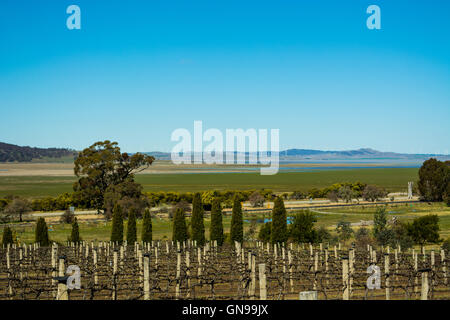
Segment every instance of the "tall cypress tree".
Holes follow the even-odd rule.
[[[12,231],[10,227],[5,227],[3,231],[2,241],[2,245],[6,247],[8,243],[9,244],[13,244],[14,243]]]
[[[241,203],[239,197],[235,194],[233,201],[232,215],[231,222],[230,235],[230,239],[234,245],[234,241],[242,242],[243,240],[243,223],[242,210]]]
[[[184,211],[180,208],[178,208],[175,213],[173,221],[173,236],[172,234],[173,241],[177,242],[182,242],[187,240],[188,238],[187,233],[187,229]]]
[[[117,242],[121,245],[123,242],[123,219],[122,210],[120,206],[121,205],[116,204],[114,207],[113,212],[112,226],[111,237],[111,241],[115,243],[116,242]]]
[[[200,193],[195,193],[193,199],[192,207],[193,205],[191,222],[192,234],[192,240],[197,241],[197,245],[202,246],[205,244],[205,237],[204,216],[204,212]]]
[[[131,208],[129,213],[128,215],[127,234],[127,244],[130,245],[134,245],[134,244],[137,240],[136,220],[135,209],[133,208]]]
[[[152,224],[150,211],[147,208],[144,213],[143,220],[142,233],[141,237],[143,242],[148,243],[152,241]]]
[[[272,213],[271,236],[271,243],[281,243],[286,242],[288,237],[287,228],[287,222],[286,211],[282,197],[277,197],[274,202],[274,205]]]
[[[50,243],[48,235],[48,230],[47,225],[44,218],[39,218],[36,225],[35,234],[35,242],[39,243],[42,246],[48,246]]]
[[[72,229],[70,239],[71,242],[79,243],[81,240],[79,233],[79,226],[77,220],[77,218],[75,217],[73,222],[72,223]]]
[[[223,244],[224,238],[223,229],[221,204],[219,199],[215,198],[212,203],[211,215],[210,236],[210,240],[212,241],[216,240],[217,241],[217,245],[221,246]]]

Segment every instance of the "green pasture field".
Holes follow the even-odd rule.
[[[136,181],[142,184],[145,191],[160,191],[191,192],[211,190],[254,190],[263,188],[272,190],[276,192],[284,192],[297,190],[307,191],[313,188],[322,188],[338,182],[354,182],[358,181],[369,184],[374,184],[386,188],[389,192],[406,191],[408,181],[417,181],[418,168],[374,168],[372,169],[354,169],[320,170],[301,172],[283,172],[270,176],[264,176],[257,173],[197,173],[175,174],[136,174]],[[11,194],[29,197],[35,197],[56,196],[64,192],[71,192],[73,183],[77,178],[68,176],[61,177],[55,176],[0,176],[0,197]]]

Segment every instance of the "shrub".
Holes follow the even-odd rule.
[[[282,243],[286,242],[288,237],[287,228],[287,224],[286,211],[283,200],[280,196],[275,199],[274,206],[272,212],[272,220],[271,241],[273,244],[278,243]]]
[[[122,209],[120,205],[116,204],[114,207],[113,212],[112,222],[111,241],[115,243],[116,242],[120,244],[120,246],[123,242],[123,227],[124,229],[123,222],[123,218]]]
[[[192,240],[197,241],[197,246],[203,246],[205,243],[205,238],[204,215],[204,211],[203,207],[200,193],[196,193],[194,196],[193,201],[192,215],[191,222]]]
[[[445,163],[432,158],[424,162],[419,170],[419,175],[418,188],[422,199],[426,201],[442,201],[445,196],[448,186],[450,182],[450,166]]]
[[[259,231],[258,238],[261,241],[265,242],[270,242],[271,236],[271,222],[265,222],[261,227]]]
[[[262,207],[264,204],[264,197],[258,192],[256,191],[252,193],[249,198],[249,201],[253,207]]]
[[[442,249],[444,250],[446,254],[450,254],[450,237],[448,238],[444,241],[442,245]]]
[[[5,227],[3,230],[2,240],[2,244],[5,248],[7,245],[8,244],[12,244],[14,243],[12,230],[11,229],[10,227]]]
[[[417,218],[415,218],[412,223],[408,225],[407,230],[408,228],[408,234],[413,240],[417,244],[423,245],[427,243],[437,243],[440,241],[439,236],[439,217],[436,215],[428,215]]]
[[[380,188],[376,186],[372,185],[367,185],[364,189],[362,196],[364,200],[373,202],[377,201],[381,198],[385,197],[387,194],[387,192]]]
[[[73,220],[72,224],[72,228],[71,235],[69,239],[69,241],[77,243],[79,243],[81,240],[79,233],[79,227],[76,216]]]
[[[60,219],[60,222],[68,224],[72,224],[75,218],[75,216],[73,212],[71,210],[67,209],[63,214]]]
[[[300,191],[295,191],[291,194],[290,199],[293,200],[298,200],[305,199],[307,195],[304,193]]]
[[[221,246],[223,244],[224,240],[223,227],[222,216],[222,212],[220,200],[217,198],[213,200],[212,205],[211,215],[210,236],[210,240],[212,241],[216,240],[217,241],[217,245]]]
[[[242,209],[240,200],[238,195],[237,194],[234,198],[233,205],[231,222],[230,233],[230,240],[234,245],[234,241],[241,242],[243,241],[243,228]]]
[[[185,215],[181,208],[178,208],[175,214],[173,222],[173,229],[172,240],[176,242],[183,242],[187,240],[188,238],[187,228],[186,224]]]
[[[317,220],[315,216],[309,211],[302,211],[293,216],[293,222],[289,226],[289,237],[294,241],[300,243],[307,243],[309,242],[314,243],[318,241],[318,237],[317,232],[314,228],[314,224]]]
[[[147,208],[144,213],[143,220],[142,233],[141,238],[144,243],[150,243],[152,240],[152,224],[150,211]]]
[[[133,208],[131,208],[129,214],[128,213],[127,233],[127,245],[135,245],[133,244],[137,241],[137,237],[136,218],[135,209]]]
[[[355,233],[355,244],[357,248],[363,249],[367,248],[367,245],[373,245],[374,243],[374,241],[370,234],[369,230],[364,227],[360,227]]]
[[[40,244],[42,246],[48,246],[50,243],[48,235],[48,230],[47,225],[44,218],[39,218],[37,221],[35,232],[35,242]]]
[[[339,221],[336,228],[336,231],[340,240],[345,242],[346,241],[352,237],[353,231],[351,227],[350,222],[343,221]]]

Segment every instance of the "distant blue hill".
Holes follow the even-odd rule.
[[[289,149],[280,151],[280,160],[338,160],[393,160],[418,161],[425,160],[433,157],[441,160],[450,160],[450,155],[438,154],[409,154],[379,151],[369,148],[363,148],[355,150],[336,151],[328,150],[298,149]],[[160,160],[170,160],[170,153],[154,151],[156,152],[146,152],[146,154],[151,155]],[[245,156],[249,156],[247,152]]]

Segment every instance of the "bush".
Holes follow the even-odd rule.
[[[445,163],[432,158],[424,162],[419,170],[419,175],[418,188],[422,199],[426,201],[442,201],[445,196],[447,191],[449,187],[450,179],[450,166]]]
[[[150,243],[152,240],[152,224],[150,211],[147,208],[144,213],[143,220],[142,232],[141,239],[144,243]]]
[[[407,230],[408,228],[408,234],[416,244],[423,245],[427,243],[437,243],[440,241],[439,236],[439,217],[436,215],[427,215],[417,218],[415,218],[412,223],[408,225]]]
[[[73,220],[72,227],[71,235],[69,239],[69,241],[76,243],[79,243],[81,240],[79,233],[79,227],[76,216]]]
[[[355,244],[357,248],[363,249],[367,248],[367,245],[373,245],[374,243],[374,241],[370,234],[369,230],[364,227],[360,227],[355,233]]]
[[[327,198],[332,202],[338,202],[338,193],[335,191],[333,190],[327,193]]]
[[[39,218],[37,221],[35,232],[35,242],[40,244],[42,246],[48,246],[50,243],[48,235],[48,230],[47,225],[44,218]]]
[[[6,247],[8,243],[9,244],[13,244],[14,242],[13,235],[12,231],[10,227],[6,227],[3,229],[2,242],[3,247]]]
[[[233,205],[231,222],[230,233],[230,239],[232,244],[234,244],[234,241],[241,242],[243,241],[243,227],[242,208],[240,200],[238,195],[237,194],[234,198]]]
[[[293,200],[300,200],[305,199],[307,195],[304,193],[300,191],[295,191],[290,195],[290,199]]]
[[[222,246],[222,245],[224,241],[223,226],[222,217],[222,212],[220,200],[216,198],[213,202],[212,205],[211,215],[210,234],[210,238],[211,242],[216,240],[218,246]]]
[[[127,245],[135,245],[133,244],[137,241],[137,237],[136,218],[135,209],[133,208],[131,208],[129,214],[128,213],[127,233]]]
[[[309,242],[314,243],[318,241],[318,237],[317,232],[314,228],[314,224],[317,220],[315,216],[309,211],[302,211],[293,216],[292,222],[289,226],[289,236],[294,242],[303,243],[307,243]]]
[[[116,242],[117,242],[121,245],[123,242],[123,236],[124,238],[123,231],[124,228],[123,223],[123,218],[122,209],[120,205],[116,204],[114,207],[113,211],[111,237],[111,241],[115,243]]]
[[[262,207],[264,204],[264,197],[258,192],[256,191],[252,193],[249,198],[249,201],[253,207]]]
[[[450,237],[446,239],[443,243],[441,248],[444,250],[446,254],[450,254]]]
[[[67,209],[63,214],[60,219],[60,222],[68,224],[72,224],[75,218],[75,216],[73,212],[71,210]]]
[[[339,221],[336,228],[336,231],[340,240],[345,242],[346,241],[352,237],[353,231],[351,227],[350,222],[343,221]]]
[[[387,193],[386,191],[381,188],[378,187],[373,185],[367,185],[364,189],[362,196],[364,200],[373,202],[377,201],[381,198],[386,197]]]
[[[272,225],[271,227],[271,222],[265,222],[261,227],[259,231],[258,238],[261,241],[265,242],[270,242],[271,236],[271,231]]]
[[[332,238],[332,236],[330,232],[323,226],[321,226],[317,231],[317,241],[320,242],[324,243],[327,242],[331,242]]]
[[[173,224],[173,229],[172,240],[176,242],[183,242],[187,240],[188,238],[187,227],[186,225],[185,214],[180,207],[179,207],[175,213]]]
[[[205,243],[205,238],[204,215],[204,211],[203,207],[200,193],[196,193],[193,198],[191,224],[192,240],[196,241],[198,246],[203,246]]]
[[[412,247],[414,243],[413,239],[412,238],[408,233],[408,225],[406,224],[397,222],[393,227],[392,230],[393,231],[392,238],[390,244],[392,247],[396,247],[401,246],[401,248],[408,249]]]
[[[272,221],[271,240],[272,244],[278,243],[282,243],[286,242],[288,238],[287,227],[286,209],[285,208],[283,199],[280,197],[275,198],[274,206],[272,212]]]

